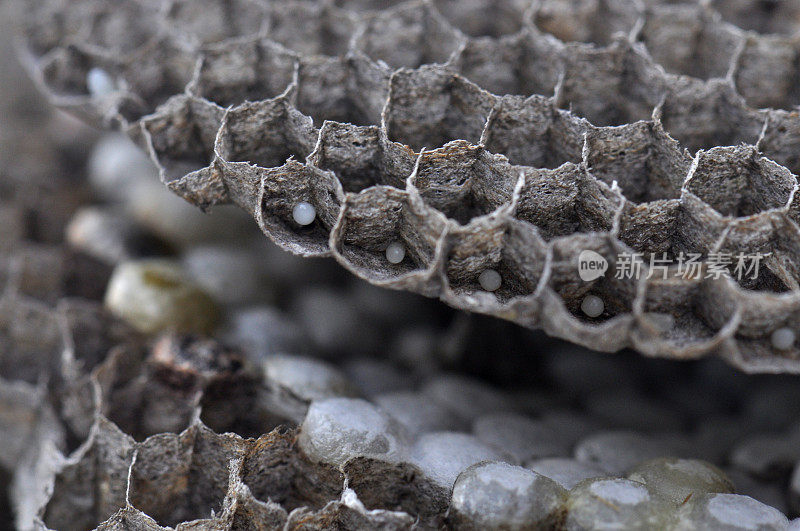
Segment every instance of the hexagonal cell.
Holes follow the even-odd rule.
[[[679,147],[677,142],[668,136],[657,123],[647,122],[641,122],[614,128],[591,128],[586,136],[587,162],[589,172],[610,185],[616,181],[626,198],[638,203],[664,199],[672,199],[680,197],[683,182],[689,171],[692,161]]]
[[[800,229],[781,212],[771,211],[754,216],[732,220],[719,251],[726,253],[726,260],[730,261],[729,270],[734,281],[744,290],[778,293],[800,288],[797,275],[799,269],[791,263],[799,258],[793,250],[794,245],[800,243]]]
[[[208,167],[214,158],[214,149],[215,139],[225,113],[224,109],[205,100],[186,96],[176,96],[156,114],[141,121],[142,129],[148,133],[147,140],[151,153],[159,163],[163,182],[167,183],[178,180],[187,175]]]
[[[324,2],[311,2],[290,1],[286,2],[275,2],[271,4],[268,28],[265,33],[271,39],[303,55],[320,55],[337,56],[345,54],[349,48],[350,41],[357,28],[357,19],[351,13],[339,9]]]
[[[555,168],[567,162],[581,163],[585,132],[589,127],[589,123],[574,116],[569,113],[555,108],[551,99],[538,96],[526,98],[515,96],[507,96],[500,99],[489,119],[484,136],[484,142],[488,151],[504,155],[514,164],[545,168]]]
[[[294,159],[302,161],[313,151],[318,134],[310,118],[291,107],[285,98],[256,102],[248,102],[227,111],[220,130],[217,148],[220,157],[229,162],[247,162],[264,168],[281,167],[287,160]]]
[[[646,281],[645,294],[632,338],[636,348],[646,353],[668,350],[677,358],[690,359],[699,357],[702,352],[710,348],[719,348],[734,332],[739,321],[739,305],[724,286],[726,280],[718,281],[706,279],[685,279],[673,268],[665,281],[659,273]]]
[[[586,42],[601,45],[609,44],[617,34],[630,34],[641,14],[635,0],[542,0],[535,11],[534,22],[539,29],[556,36],[563,41],[571,41]]]
[[[500,303],[506,303],[516,297],[533,294],[543,276],[547,252],[547,246],[534,226],[526,222],[509,218],[507,219],[480,219],[448,232],[447,239],[449,249],[447,257],[446,270],[449,288],[455,296],[474,295],[481,293],[492,294]],[[491,292],[487,292],[478,279],[485,270],[493,270],[500,274],[501,282],[499,288]]]
[[[391,463],[367,457],[357,457],[347,462],[343,468],[348,485],[356,494],[359,500],[368,510],[402,511],[417,518],[416,526],[424,527],[435,527],[447,510],[450,499],[450,493],[432,480],[415,465],[408,463]]]
[[[264,434],[255,441],[251,451],[245,457],[241,466],[241,480],[249,489],[255,499],[265,502],[270,501],[278,504],[288,511],[301,507],[320,508],[330,501],[340,496],[344,479],[341,473],[332,467],[309,462],[296,445],[296,432],[279,428],[271,432]]]
[[[758,38],[749,38],[738,59],[734,79],[737,89],[751,106],[757,108],[778,108],[793,111],[800,102],[800,66],[797,61],[800,49],[795,39],[773,36],[765,36]]]
[[[772,347],[769,337],[766,336],[752,339],[736,337],[736,351],[724,352],[724,357],[731,365],[744,371],[755,373],[792,373],[797,371],[797,360],[800,355],[800,348],[794,346],[786,350],[778,350]]]
[[[670,77],[661,112],[661,121],[666,131],[693,153],[701,149],[708,149],[718,146],[732,146],[740,144],[756,144],[765,123],[765,116],[760,112],[750,109],[743,100],[725,80],[713,80],[705,82],[682,76]]]
[[[333,171],[341,182],[345,192],[358,192],[373,185],[387,185],[402,189],[405,185],[406,180],[413,170],[415,161],[414,153],[406,147],[387,140],[378,126],[363,127],[335,122],[325,122],[321,130],[317,147],[308,159],[310,163],[324,170]]]
[[[98,54],[86,51],[74,46],[69,46],[57,49],[42,58],[40,65],[42,79],[48,89],[56,96],[76,97],[76,96],[89,98],[91,95],[88,84],[89,72],[93,70],[105,72],[110,78],[113,85],[118,89],[118,81],[124,71],[124,67],[120,62],[110,60]]]
[[[269,236],[277,245],[296,254],[307,256],[329,255],[328,240],[330,231],[337,221],[342,199],[342,189],[334,174],[290,160],[285,165],[274,168],[257,170],[261,177],[261,186],[256,214],[256,220],[263,232]],[[302,202],[310,203],[314,207],[315,217],[311,224],[301,226],[293,217],[293,209]]]
[[[209,517],[214,513],[221,513],[229,481],[229,467],[231,460],[241,457],[245,449],[244,440],[230,434],[218,435],[199,423],[179,434],[162,434],[151,437],[138,446],[136,460],[131,470],[130,486],[130,501],[133,506],[149,515],[163,525],[174,526],[180,523]]]
[[[446,63],[454,52],[465,42],[463,35],[447,23],[438,12],[427,2],[409,2],[367,17],[364,26],[354,40],[356,48],[364,52],[374,60],[383,61],[393,68],[416,68],[422,65]]]
[[[479,37],[486,36],[496,38],[505,35],[516,33],[522,28],[530,2],[526,0],[493,0],[489,1],[481,0],[434,0],[434,5],[447,21],[471,37]]]
[[[106,54],[100,54],[73,46],[56,49],[41,59],[39,66],[42,81],[47,89],[61,105],[68,107],[91,120],[105,122],[119,114],[130,122],[152,112],[174,94],[181,93],[191,78],[196,62],[195,54],[174,48],[167,43],[151,43],[125,58],[113,58]],[[102,92],[91,94],[89,84],[92,77],[99,77]]]
[[[201,419],[218,432],[232,432],[245,436],[256,436],[287,420],[269,412],[259,401],[261,379],[239,353],[211,341],[191,337],[165,336],[156,342],[147,358],[142,350],[124,346],[113,349],[95,374],[101,386],[101,411],[138,442],[160,433],[179,433],[190,426],[199,412]]]
[[[711,6],[722,14],[723,18],[744,29],[758,32],[764,34],[772,34],[795,35],[800,29],[800,6],[790,0],[761,0],[754,2],[750,0],[711,0]]]
[[[130,465],[134,454],[133,441],[107,420],[100,418],[95,425],[88,440],[69,456],[54,473],[54,485],[52,493],[45,506],[41,508],[42,519],[49,529],[93,529],[119,509],[126,506],[126,482]]]
[[[632,312],[639,279],[616,274],[618,266],[624,255],[630,251],[610,236],[604,239],[584,234],[575,234],[553,239],[551,245],[552,252],[551,271],[548,284],[562,299],[568,311],[579,321],[598,324]],[[579,270],[580,261],[586,259],[581,255],[587,251],[592,251],[592,261],[598,262],[597,267],[607,266],[603,274],[594,279],[584,281]],[[600,306],[590,310],[586,303],[587,297],[599,298]]]
[[[655,108],[662,100],[666,87],[666,82],[661,71],[645,56],[625,41],[618,41],[610,47],[599,49],[586,45],[571,45],[569,53],[565,54],[565,74],[563,84],[556,96],[560,107],[567,108],[598,126],[612,126],[650,119]]]
[[[122,58],[104,59],[80,60],[71,62],[69,68],[77,67],[71,74],[71,84],[79,88],[78,93],[85,94],[88,90],[87,83],[89,75],[101,77],[102,84],[109,83],[112,92],[108,94],[100,93],[95,95],[93,101],[107,104],[107,99],[122,99],[115,110],[128,122],[134,122],[152,113],[161,105],[176,94],[183,94],[195,71],[199,60],[196,52],[177,45],[167,37],[159,41],[151,41],[131,54]],[[108,89],[101,87],[103,91]]]
[[[749,216],[764,211],[786,207],[793,190],[797,185],[796,179],[787,169],[758,155],[756,149],[743,147],[717,148],[698,154],[698,160],[693,172],[686,184],[686,188],[710,205],[723,215],[736,217]]]
[[[730,69],[736,56],[738,48],[744,43],[744,37],[736,28],[720,22],[717,17],[701,6],[690,4],[657,6],[648,11],[645,23],[638,37],[647,47],[654,60],[669,72],[691,76],[702,79],[724,78]]]
[[[319,127],[324,120],[332,120],[360,125],[376,125],[381,123],[381,112],[385,104],[389,89],[390,70],[384,65],[376,64],[361,54],[355,53],[345,58],[317,57],[305,57],[300,60],[298,85],[297,106],[300,111],[312,117]]]
[[[148,374],[146,381],[161,385],[166,394],[189,396],[199,393],[200,418],[207,426],[219,433],[233,432],[246,436],[256,436],[272,429],[276,419],[271,419],[258,407],[258,393],[261,382],[260,372],[250,364],[242,353],[212,340],[186,336],[168,335],[159,339],[154,345],[147,361]],[[154,403],[153,394],[147,399]]]
[[[258,0],[171,0],[167,5],[166,15],[162,20],[163,27],[169,33],[182,35],[184,40],[197,46],[221,41],[233,37],[252,35],[263,30],[268,17],[265,3]]]
[[[413,286],[417,290],[429,289],[432,293],[439,286],[432,268],[435,262],[438,242],[445,228],[446,222],[443,216],[438,215],[417,198],[405,191],[383,186],[374,186],[356,194],[348,194],[342,216],[333,236],[336,243],[335,256],[357,274],[365,277],[375,284],[400,288]],[[386,255],[387,246],[395,242],[401,245],[405,252],[404,258],[397,264],[390,263]]]
[[[752,218],[742,218],[728,222],[708,206],[703,207],[696,197],[692,196],[698,207],[695,212],[688,212],[685,202],[687,195],[683,204],[680,200],[659,201],[638,205],[627,205],[621,217],[619,239],[641,254],[646,264],[652,254],[657,260],[664,257],[677,267],[682,261],[686,264],[683,271],[692,270],[689,261],[708,261],[713,251],[716,260],[729,272],[732,279],[744,289],[779,293],[787,290],[787,271],[776,268],[772,254],[788,236],[786,231],[779,228],[789,226],[780,213],[773,212]],[[763,253],[763,258],[755,261],[755,253]]]
[[[604,183],[587,174],[582,165],[567,163],[556,169],[545,169],[523,168],[525,180],[516,208],[516,217],[537,226],[546,240],[579,232],[590,232],[611,230],[615,213],[622,206],[623,198]]]
[[[643,254],[644,261],[649,262],[651,254],[658,260],[664,256],[669,260],[675,263],[680,255],[696,254],[698,258],[702,259],[717,248],[730,227],[730,221],[690,192],[685,192],[680,199],[659,200],[641,204],[627,203],[620,214],[618,238],[635,251]]]
[[[424,67],[418,70],[401,70],[392,75],[389,99],[385,113],[386,125],[388,137],[418,150],[426,147],[433,150],[452,140],[462,139],[477,144],[480,140],[486,121],[495,103],[495,97],[452,71],[441,67]]]
[[[746,288],[743,290],[732,287],[735,291],[734,296],[741,300],[742,320],[736,332],[737,338],[758,339],[771,345],[770,337],[775,328],[789,327],[796,330],[799,323],[795,323],[800,309],[800,299],[797,292],[786,293],[772,297],[765,297]]]
[[[266,39],[249,39],[232,42],[227,42],[222,45],[211,45],[204,50],[201,69],[192,90],[197,96],[205,98],[224,107],[240,104],[247,100],[254,101],[277,97],[285,91],[292,84],[297,66],[297,57],[283,48]]]
[[[201,389],[189,390],[181,389],[177,382],[172,382],[162,375],[156,381],[148,382],[147,378],[154,376],[153,367],[142,363],[144,353],[136,349],[123,347],[112,350],[99,372],[102,390],[101,409],[107,417],[135,440],[141,441],[153,435],[163,433],[179,433],[190,426],[196,413],[199,398],[201,394]]]
[[[518,34],[497,39],[470,39],[454,59],[451,65],[463,75],[486,90],[499,95],[511,94],[527,96],[534,94],[549,96],[553,94],[563,69],[561,65],[563,46],[560,42],[532,31],[524,31]]]
[[[514,190],[521,173],[500,157],[489,153],[480,146],[475,146],[463,141],[455,141],[440,149],[424,152],[420,157],[418,165],[412,178],[412,182],[425,202],[448,217],[462,224],[466,224],[473,218],[491,213],[500,207],[511,203]]]

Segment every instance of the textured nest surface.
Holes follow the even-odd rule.
[[[57,104],[101,125],[123,129],[153,156],[169,189],[204,209],[231,201],[253,215],[262,231],[281,247],[306,256],[330,255],[352,272],[374,284],[437,297],[453,307],[493,315],[607,352],[629,347],[649,355],[688,359],[716,352],[749,371],[800,372],[800,348],[774,350],[769,337],[778,327],[800,328],[800,200],[796,196],[800,146],[798,72],[800,15],[789,1],[770,11],[754,1],[684,2],[662,0],[412,1],[337,0],[333,2],[184,0],[40,0],[24,3],[26,47],[35,77]],[[577,255],[588,248],[607,258],[612,272],[621,252],[676,256],[682,253],[769,253],[755,282],[683,278],[672,268],[668,278],[617,279],[610,275],[584,283],[577,276]],[[305,228],[292,221],[292,207],[302,200],[314,204],[318,217]],[[495,293],[483,292],[477,278],[488,267],[501,272],[503,283]],[[579,309],[587,294],[599,295],[607,304],[601,316],[588,318]],[[90,96],[86,78],[99,71],[109,78],[110,90]],[[392,241],[403,242],[406,259],[394,266],[383,255]]]
[[[500,389],[462,375],[432,373],[412,387],[408,375],[395,370],[342,371],[315,358],[238,351],[212,339],[170,334],[145,338],[112,317],[94,300],[62,298],[50,305],[22,293],[30,288],[16,279],[0,297],[0,334],[7,363],[0,367],[0,468],[14,471],[4,486],[12,495],[18,529],[88,530],[413,529],[604,529],[608,528],[731,529],[726,514],[737,514],[743,529],[790,529],[784,513],[800,510],[800,431],[797,416],[800,399],[794,379],[742,375],[716,361],[694,366],[691,378],[678,378],[677,365],[653,365],[653,360],[608,358],[553,348],[550,365],[539,369],[565,393]],[[699,457],[725,467],[725,472],[700,461],[684,461],[686,477],[670,478],[657,471],[657,457]],[[704,509],[718,494],[731,504],[722,515]],[[633,389],[649,371],[652,378],[647,395]],[[567,403],[583,395],[589,409],[583,414]],[[624,499],[625,487],[648,499],[646,504]],[[739,400],[745,408],[732,417],[729,410]],[[527,492],[517,484],[531,483]]]

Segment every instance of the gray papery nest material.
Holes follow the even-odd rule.
[[[324,2],[222,0],[42,0],[22,3],[29,66],[55,104],[105,126],[124,130],[153,156],[169,189],[203,209],[231,201],[253,215],[263,232],[284,249],[306,256],[331,256],[356,275],[376,285],[437,297],[453,307],[496,316],[607,352],[629,347],[648,355],[691,359],[715,352],[747,371],[798,372],[798,346],[777,350],[770,338],[775,330],[800,327],[800,212],[795,173],[800,167],[800,115],[796,112],[800,16],[787,4],[771,15],[743,2],[671,2],[655,0],[596,0],[573,5],[566,0],[441,0],[402,2],[351,0]],[[672,268],[666,277],[617,278],[612,273],[586,283],[577,277],[577,257],[584,250],[596,251],[615,272],[620,255],[636,252],[673,259],[682,254],[765,253],[756,279],[683,278]],[[317,219],[306,227],[295,222],[291,212],[300,201],[314,205]],[[494,293],[483,290],[477,278],[487,269],[499,271],[503,283]],[[603,314],[590,319],[579,308],[588,294],[604,300]],[[384,253],[393,241],[405,246],[405,259],[394,265]]]

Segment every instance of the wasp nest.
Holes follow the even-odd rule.
[[[283,248],[305,256],[330,256],[372,284],[434,296],[457,308],[496,316],[607,352],[629,347],[649,355],[688,359],[714,352],[751,371],[799,371],[800,351],[792,331],[800,326],[800,205],[796,196],[800,146],[798,71],[800,13],[791,1],[769,9],[759,2],[647,0],[469,0],[388,1],[148,0],[38,0],[24,5],[26,48],[35,77],[57,104],[99,124],[124,130],[157,160],[163,182],[175,193],[204,209],[232,201],[252,215],[264,233]],[[578,277],[578,256],[591,250],[606,262],[606,274],[585,282]],[[747,276],[719,273],[719,258],[764,255]],[[645,256],[640,275],[617,275],[625,256]],[[677,261],[686,254],[698,257],[699,274],[687,276]],[[646,257],[657,257],[672,264],[658,271]]]
[[[137,167],[138,149],[112,136],[94,148],[91,180],[80,176],[87,132],[58,114],[46,128],[62,128],[56,144],[24,113],[12,122],[14,131],[28,128],[36,142],[21,142],[0,123],[0,155],[13,152],[17,160],[0,168],[0,212],[7,227],[0,236],[0,529],[77,531],[96,530],[523,529],[791,529],[800,510],[800,395],[795,377],[741,374],[714,358],[678,364],[628,354],[601,356],[500,321],[450,310],[430,300],[374,288],[347,276],[330,261],[302,261],[271,247],[262,255],[249,254],[257,245],[232,246],[228,233],[210,237],[194,222],[194,238],[181,229],[156,233],[147,216],[133,218],[138,206],[99,198],[109,184],[133,178],[197,216],[201,214],[152,183],[152,167]],[[207,290],[210,302],[186,305],[186,294]],[[141,192],[122,198],[132,203],[164,204]],[[208,331],[217,312],[222,320],[206,336],[186,335],[177,329]],[[331,269],[309,288],[312,268]],[[131,288],[136,296],[117,297],[121,285]],[[231,278],[248,290],[226,289]],[[481,281],[488,290],[494,281],[490,275]]]

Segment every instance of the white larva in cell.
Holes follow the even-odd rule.
[[[304,201],[297,204],[293,209],[293,218],[299,225],[306,226],[314,222],[316,215],[316,211],[314,206],[308,202]]]
[[[794,345],[796,337],[795,332],[789,328],[783,327],[775,330],[771,335],[771,342],[774,348],[780,350],[788,350]]]
[[[487,269],[480,274],[478,279],[481,286],[484,290],[491,292],[496,291],[501,286],[502,280],[501,275],[495,270],[491,269]]]
[[[393,264],[398,264],[403,261],[406,252],[405,248],[402,243],[398,241],[393,241],[395,242],[390,243],[386,250],[386,257],[389,262]]]
[[[89,92],[93,97],[100,98],[112,93],[115,89],[115,83],[109,73],[102,69],[97,67],[93,67],[87,72],[86,82],[87,88]]]
[[[604,303],[602,299],[595,295],[587,295],[583,300],[581,304],[581,309],[586,316],[593,318],[599,317],[604,312]]]

